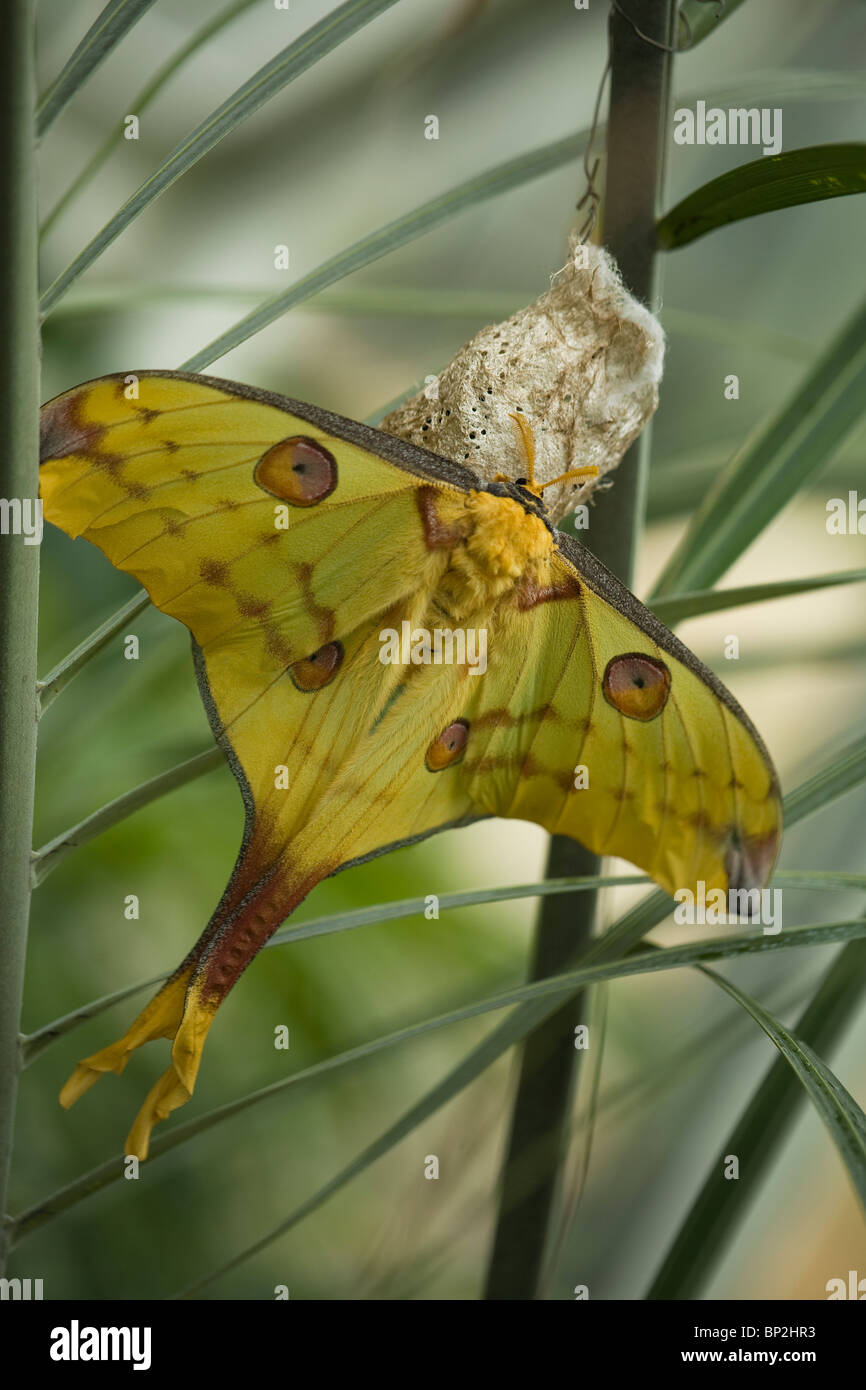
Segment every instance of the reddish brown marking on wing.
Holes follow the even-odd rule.
[[[533,577],[527,576],[523,579],[517,591],[517,606],[520,611],[527,611],[542,603],[579,598],[582,589],[577,579],[570,575],[566,575],[551,585],[540,586]]]
[[[240,593],[235,596],[239,614],[244,617],[262,618],[269,612],[272,606],[271,600],[259,598],[254,595]]]
[[[123,469],[127,461],[126,455],[101,450],[100,446],[110,426],[85,421],[80,414],[89,389],[85,387],[62,397],[42,408],[40,415],[40,465],[73,455],[87,459],[94,469],[108,473],[115,484],[123,489],[128,496],[145,502],[151,497],[151,490],[141,482],[128,480],[123,475]]]
[[[334,636],[335,618],[334,611],[316,600],[312,590],[313,565],[307,561],[294,566],[294,572],[301,591],[306,609],[316,624],[323,644],[327,643]]]
[[[129,496],[143,502],[148,500],[151,495],[151,490],[141,483],[131,482],[122,477],[115,475],[115,479],[119,484],[123,486]]]
[[[738,890],[760,888],[766,883],[778,853],[781,830],[780,825],[763,837],[748,837],[743,840],[734,832],[729,832],[729,845],[726,855],[725,863],[730,889]]]
[[[199,570],[203,582],[210,585],[220,587],[230,587],[229,575],[228,573],[229,567],[226,561],[204,558],[200,561]]]
[[[332,865],[325,864],[305,881],[293,881],[280,864],[256,893],[238,907],[218,929],[204,952],[201,962],[201,988],[204,1001],[214,1010],[221,1003],[250,962],[270,937],[275,929],[318,882],[332,871]]]
[[[284,665],[288,664],[292,656],[292,650],[290,645],[284,637],[277,626],[271,621],[266,620],[262,625],[264,633],[265,650],[279,664]]]
[[[79,410],[87,391],[80,390],[62,397],[42,408],[40,416],[40,464],[52,459],[60,459],[72,454],[83,454],[89,457],[92,451],[106,432],[106,426],[84,422],[79,415]]]
[[[548,702],[534,709],[513,714],[506,707],[491,708],[474,717],[473,726],[476,732],[488,727],[516,728],[537,720],[542,721],[549,718],[557,719],[559,717],[556,711]]]
[[[442,523],[438,514],[437,507],[438,490],[432,486],[424,485],[417,489],[416,496],[424,532],[425,541],[429,549],[453,549],[464,537],[464,533],[458,525]]]

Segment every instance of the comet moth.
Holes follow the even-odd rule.
[[[533,471],[532,422],[519,421],[526,448],[526,477],[485,480],[466,467],[381,431],[263,390],[184,372],[137,372],[137,397],[131,400],[121,373],[67,390],[42,410],[41,491],[46,517],[70,536],[83,536],[144,586],[156,606],[189,628],[197,681],[214,735],[239,784],[246,812],[241,847],[225,891],[198,941],[121,1039],[80,1062],[60,1094],[68,1107],[106,1072],[121,1073],[132,1051],[154,1038],[172,1039],[171,1064],[149,1092],[127,1139],[126,1152],[146,1157],[152,1127],[191,1097],[207,1033],[220,1004],[269,937],[319,881],[350,865],[443,830],[493,816],[524,819],[636,864],[669,892],[698,883],[725,890],[763,887],[775,861],[781,830],[779,787],[769,756],[748,718],[719,680],[579,543],[553,527]],[[380,661],[381,632],[414,629],[485,630],[487,659],[482,675],[460,662]]]

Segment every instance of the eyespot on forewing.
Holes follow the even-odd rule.
[[[663,711],[669,695],[671,679],[667,666],[659,660],[640,653],[628,653],[613,658],[608,662],[603,679],[603,691],[606,701],[624,715],[644,722],[654,719]]]
[[[254,472],[255,482],[264,490],[293,506],[304,507],[314,506],[333,492],[337,484],[337,465],[333,455],[329,450],[312,438],[298,436],[285,439],[272,446],[257,463]]]

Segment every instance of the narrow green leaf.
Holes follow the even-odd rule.
[[[688,618],[775,599],[866,580],[866,568],[795,580],[774,582],[725,590],[713,589],[681,594],[655,600],[652,604],[653,611],[669,628]]]
[[[261,68],[203,121],[175,148],[162,165],[150,176],[43,294],[40,307],[46,315],[83,272],[88,269],[137,216],[226,136],[299,75],[396,2],[392,0],[347,0],[344,4],[323,18]]]
[[[735,322],[715,315],[679,309],[665,305],[661,312],[662,323],[667,333],[692,339],[721,343],[740,349],[750,347],[806,364],[813,360],[815,353],[813,345],[806,341],[756,323]]]
[[[439,895],[440,912],[472,906],[560,894],[594,890],[601,887],[640,886],[648,881],[644,875],[617,875],[617,876],[547,880],[531,884],[479,890],[460,891]],[[265,945],[265,949],[423,914],[427,899],[414,898],[321,916],[295,927],[285,927],[276,932]],[[20,1048],[22,1068],[26,1068],[50,1045],[81,1025],[145,989],[162,983],[171,972],[167,970],[160,975],[139,981],[88,1003],[22,1038]],[[846,879],[844,885],[832,885],[824,875],[817,886],[850,886]]]
[[[708,493],[718,482],[719,476],[741,445],[741,440],[718,442],[674,455],[657,468],[651,478],[648,499],[648,519],[650,523],[684,516],[691,522],[692,516],[705,501]],[[843,444],[822,468],[806,479],[799,493],[799,497],[818,501],[822,507],[830,495],[845,497],[854,479],[863,474],[863,461],[857,446],[858,431],[854,430],[849,444]]]
[[[645,1297],[651,1300],[695,1299],[750,1208],[806,1097],[799,1078],[783,1056],[779,1056],[766,1074],[708,1170],[707,1178],[683,1221]],[[866,982],[866,942],[852,941],[837,955],[794,1030],[798,1039],[819,1054],[828,1056],[861,1005]],[[742,1172],[735,1183],[724,1178],[725,1158],[732,1153],[739,1155]]]
[[[538,991],[540,997],[527,997],[502,1024],[498,1025],[441,1083],[418,1102],[409,1113],[417,1118],[405,1130],[403,1117],[325,1190],[309,1200],[318,1204],[374,1160],[365,1156],[386,1151],[414,1126],[459,1092],[495,1060],[561,1006],[563,977],[522,988]],[[635,947],[645,934],[668,915],[672,902],[666,893],[657,890],[621,918],[591,946],[579,970],[569,973],[570,984],[566,996],[600,979],[613,977],[596,967],[612,964]],[[866,737],[843,751],[829,766],[785,801],[786,820],[790,825],[866,778]],[[17,1240],[92,1193],[117,1180],[123,1168],[118,1158],[113,1158],[15,1219],[11,1233]],[[254,1102],[249,1096],[156,1139],[149,1161]],[[330,1059],[314,1068],[255,1094],[255,1101],[344,1063],[342,1059]],[[777,937],[740,937],[744,951],[787,949],[793,934],[789,931],[776,947]],[[342,1055],[350,1060],[406,1040],[406,1030],[367,1046],[367,1051]],[[843,932],[863,923],[794,930]],[[708,943],[713,952],[721,945],[737,949],[737,937]],[[648,970],[663,968],[648,962],[657,960],[658,951],[644,953]],[[500,1002],[469,1007],[471,1013],[483,1012],[486,1007],[506,1007]],[[822,938],[795,936],[794,941],[818,945]],[[444,1016],[449,1022],[458,1021],[455,1015]],[[415,1030],[430,1031],[422,1023]],[[461,1018],[470,1015],[458,1010]]]
[[[831,763],[794,789],[784,800],[784,820],[787,827],[811,814],[866,780],[866,735],[848,744]]]
[[[338,1174],[258,1240],[244,1248],[230,1260],[175,1296],[182,1298],[193,1297],[285,1234],[384,1154],[394,1147],[414,1129],[475,1080],[496,1058],[526,1035],[529,1008],[515,1010],[502,1025],[491,1033],[440,1083]],[[564,994],[575,992],[575,986],[623,975],[662,968],[660,958],[665,956],[668,966],[672,966],[674,957],[698,949],[698,943],[693,947],[644,950],[622,961],[580,969],[551,979],[537,981],[510,992],[512,997],[531,1001],[540,1000],[545,1007],[545,1014],[553,1012]],[[860,931],[854,932],[855,923],[844,924],[856,936],[866,935],[866,924],[860,920]],[[724,949],[724,942],[700,943],[700,949]],[[555,997],[553,1010],[548,1001],[554,991]],[[760,948],[756,938],[751,936],[751,945]]]
[[[488,322],[510,316],[531,297],[531,292],[437,288],[391,285],[347,285],[325,291],[303,305],[306,312],[356,316],[442,318],[463,318]],[[255,303],[267,295],[267,290],[252,286],[196,285],[106,281],[74,290],[56,309],[54,319],[156,305],[160,301],[183,304],[189,302],[213,303],[220,301]]]
[[[140,591],[90,634],[43,678],[37,684],[40,714],[44,712],[57,696],[94,656],[108,644],[127,624],[134,617],[150,604],[150,597],[144,590]]]
[[[654,598],[711,587],[793,497],[804,482],[824,465],[861,416],[866,402],[866,303],[862,304],[852,319],[777,414],[764,424],[732,459],[705,497],[655,587]]]
[[[749,1013],[776,1047],[807,1093],[825,1124],[845,1166],[866,1215],[866,1117],[852,1096],[807,1042],[790,1032],[755,1000],[743,992],[731,981],[701,965],[701,972],[714,981]]]
[[[669,250],[679,248],[727,224],[773,211],[866,191],[866,143],[806,147],[760,158],[726,173],[698,189],[662,217],[656,225],[656,244],[660,249]]]
[[[262,1101],[336,1069],[449,1026],[518,1004],[522,1006],[484,1040],[432,1094],[440,1097],[432,1104],[430,1094],[411,1109],[417,1124],[479,1075],[493,1060],[536,1025],[535,1010],[555,1011],[564,997],[591,983],[638,974],[651,973],[729,957],[824,945],[866,936],[866,921],[860,918],[833,923],[797,927],[775,937],[751,931],[726,938],[715,937],[679,947],[642,949],[621,960],[602,962],[512,988],[360,1045],[223,1106],[156,1139],[151,1147],[148,1163],[186,1141]],[[65,1209],[122,1177],[122,1163],[114,1158],[13,1220],[15,1243]]]
[[[774,886],[782,888],[800,888],[810,890],[836,889],[843,891],[866,891],[866,875],[853,873],[818,870],[788,870],[774,874],[771,881]]]
[[[454,892],[440,895],[440,912],[466,907],[624,886],[639,886],[650,881],[643,875],[601,876],[589,878],[551,879],[525,885]],[[335,934],[422,914],[427,900],[418,898],[378,904],[315,918],[299,926],[282,928],[265,944],[265,950],[324,935]],[[161,974],[142,980],[94,1000],[22,1037],[20,1043],[21,1067],[27,1068],[52,1044],[80,1026],[146,989],[163,983],[171,972],[167,970]],[[772,882],[774,887],[816,890],[866,891],[866,875],[816,870],[799,870],[774,875]]]
[[[110,0],[83,38],[67,63],[40,99],[37,110],[37,134],[41,136],[48,128],[80,88],[123,38],[153,4],[155,0]]]
[[[224,764],[225,760],[221,750],[214,746],[163,772],[123,794],[40,848],[33,856],[33,887],[40,885],[48,875],[68,854],[118,823],[143,806],[213,769]]]
[[[422,235],[464,210],[492,197],[510,190],[577,159],[584,148],[587,131],[547,145],[499,165],[428,201],[407,214],[390,222],[329,259],[289,288],[268,300],[182,364],[183,370],[200,371],[266,327],[293,307],[309,299],[329,285]]]
[[[744,77],[735,77],[709,89],[705,86],[689,94],[675,95],[674,106],[694,105],[697,100],[705,100],[708,106],[745,106],[828,101],[834,103],[846,100],[862,101],[866,91],[866,79],[861,71],[830,69],[775,68],[749,71]],[[697,0],[698,4],[709,8],[705,0]]]
[[[226,9],[205,24],[166,62],[138,94],[126,103],[126,110],[140,117],[183,63],[228,23],[253,4],[257,0],[235,0]],[[44,220],[39,235],[45,237],[70,203],[89,183],[119,144],[116,130],[111,128],[105,139]]]

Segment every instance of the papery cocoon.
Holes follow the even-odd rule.
[[[615,466],[657,408],[664,349],[663,331],[655,317],[625,290],[612,257],[600,247],[572,245],[567,265],[553,277],[549,291],[502,323],[486,327],[462,347],[436,379],[382,420],[381,428],[456,462],[463,462],[487,482],[502,473],[513,479],[527,477],[527,458],[520,431],[510,415],[521,411],[531,425],[536,444],[535,479],[541,485],[576,467],[596,466],[599,476],[580,483],[570,480],[544,491],[544,501],[554,524],[586,500]]]

